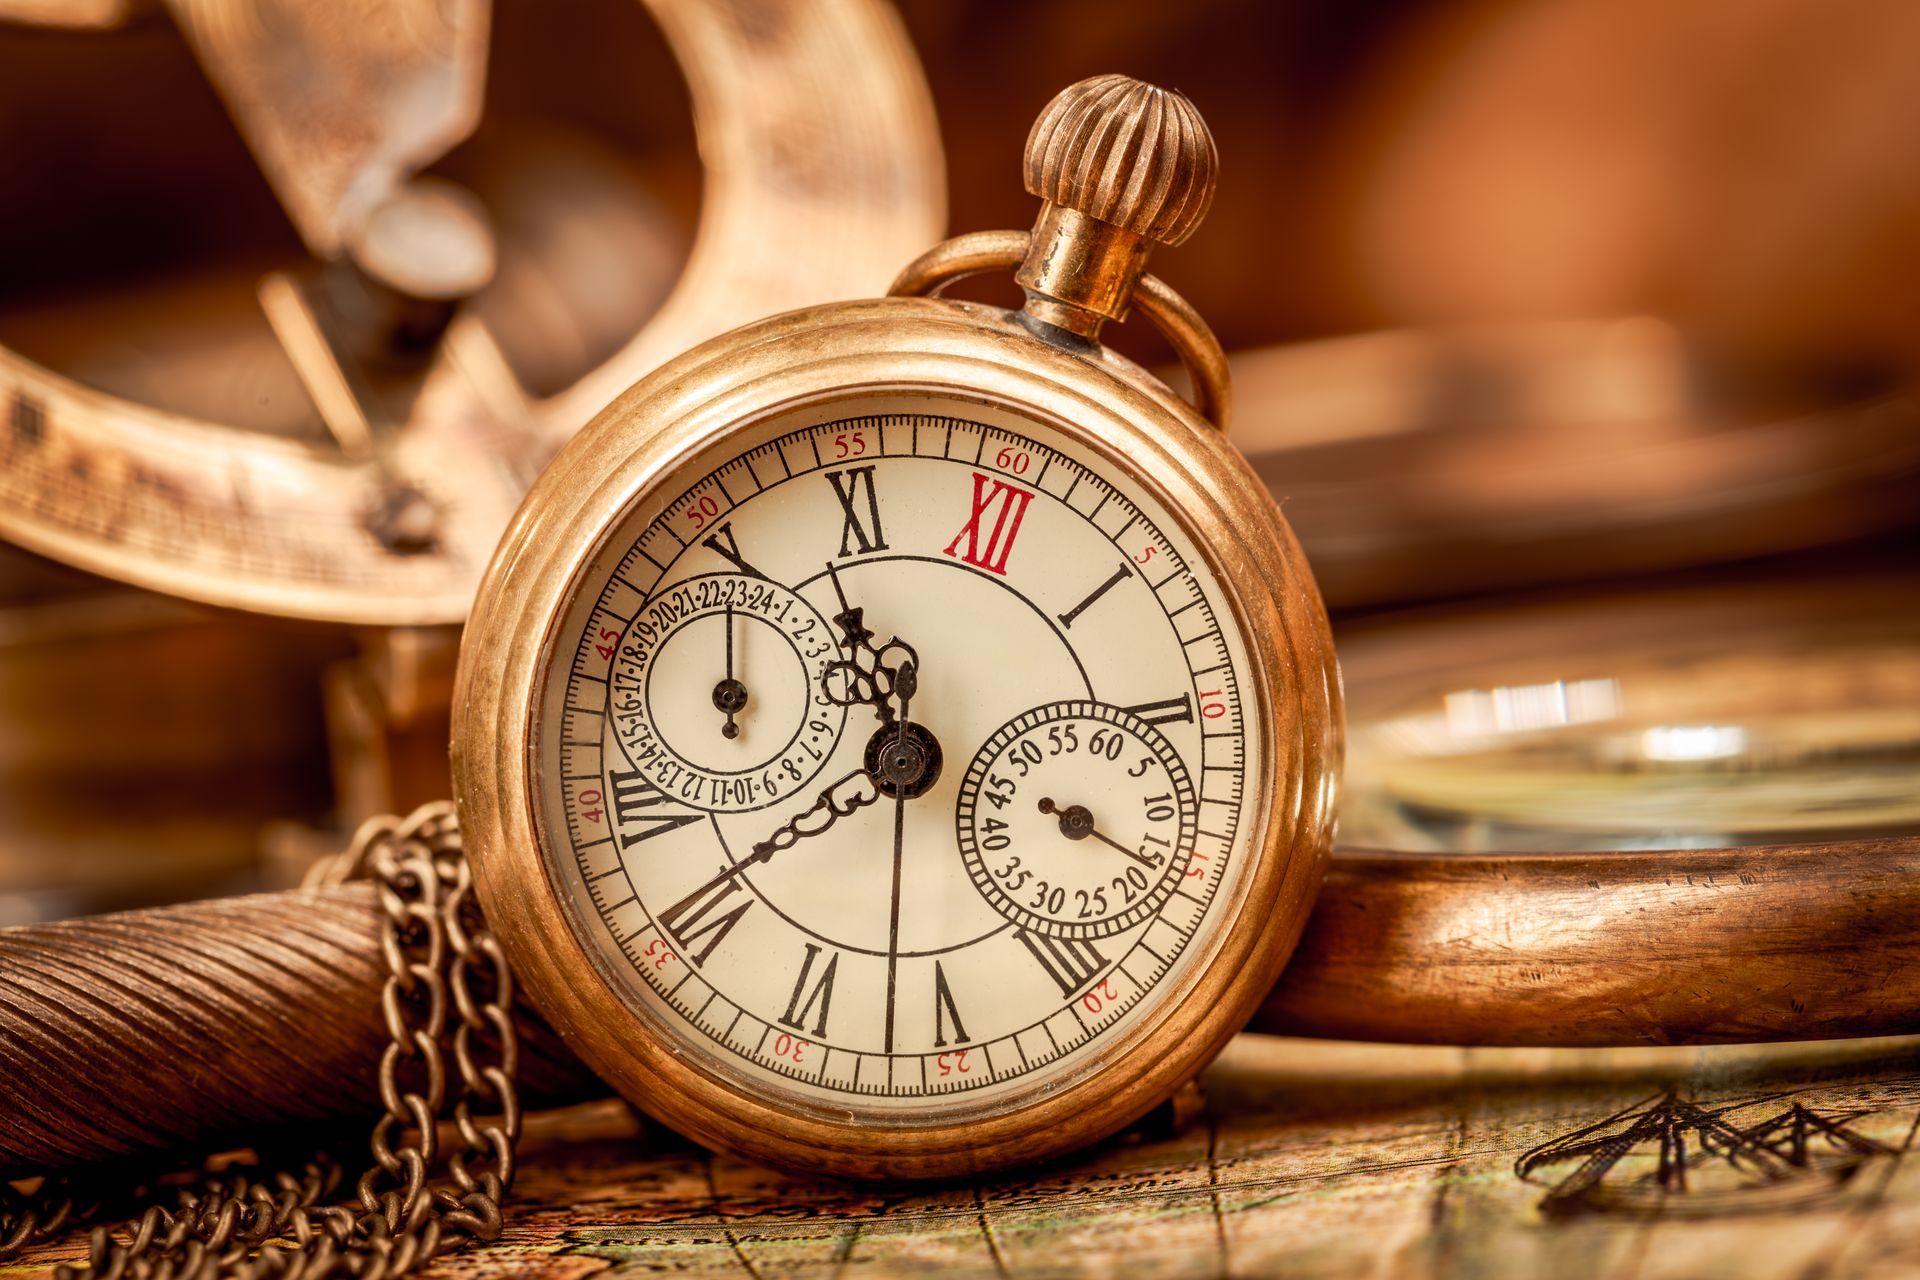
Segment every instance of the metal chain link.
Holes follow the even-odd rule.
[[[515,1085],[518,1044],[511,1016],[514,986],[506,959],[480,916],[453,806],[443,802],[422,807],[404,819],[380,817],[363,824],[346,851],[315,868],[309,887],[365,876],[375,879],[385,923],[378,943],[388,972],[381,1003],[390,1041],[378,1066],[382,1114],[369,1140],[373,1161],[344,1205],[335,1201],[344,1170],[329,1154],[307,1159],[298,1170],[263,1170],[261,1161],[212,1163],[186,1179],[168,1178],[122,1191],[122,1204],[163,1194],[116,1231],[94,1227],[88,1267],[60,1266],[58,1280],[209,1280],[218,1277],[306,1280],[348,1275],[375,1280],[409,1274],[439,1254],[499,1235],[502,1201],[512,1182],[521,1118]],[[107,1213],[89,1185],[52,1176],[28,1193],[0,1182],[0,1260]],[[441,1120],[447,1100],[447,1048],[457,1077],[443,1180],[431,1181],[443,1163]]]

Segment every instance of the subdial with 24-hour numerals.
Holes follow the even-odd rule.
[[[782,585],[738,572],[696,575],[651,598],[607,644],[612,651],[610,693],[613,733],[629,764],[658,792],[698,809],[724,813],[754,810],[792,795],[818,774],[835,749],[847,710],[825,698],[823,674],[838,652],[830,627],[812,605]]]

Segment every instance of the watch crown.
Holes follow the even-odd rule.
[[[1126,76],[1111,74],[1084,79],[1059,93],[1039,115],[1027,140],[1024,169],[1025,188],[1044,202],[1016,280],[1028,291],[1027,315],[1087,339],[1096,339],[1103,322],[1123,319],[1154,242],[1176,246],[1190,236],[1206,213],[1215,189],[1218,160],[1213,138],[1196,108],[1183,96]]]
[[[1040,114],[1029,135],[1025,149],[1024,186],[1029,193],[1150,240],[1172,246],[1184,242],[1198,226],[1212,202],[1219,160],[1211,133],[1197,109],[1182,95],[1124,75],[1108,74],[1087,78],[1061,91]]]

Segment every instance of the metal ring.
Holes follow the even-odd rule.
[[[1224,433],[1228,428],[1231,405],[1230,379],[1226,355],[1207,323],[1188,302],[1157,277],[1144,274],[1135,287],[1131,304],[1170,341],[1193,384],[1192,403],[1197,412]],[[907,266],[888,289],[889,296],[938,296],[945,287],[967,277],[1017,267],[1026,257],[1030,234],[1016,231],[982,231],[953,238],[936,245]]]

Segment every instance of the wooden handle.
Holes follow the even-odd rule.
[[[1730,1042],[1882,1035],[1920,1031],[1920,837],[1780,847],[1488,857],[1338,853],[1296,955],[1251,1028],[1284,1034],[1422,1043],[1580,1046]]]
[[[370,883],[316,891],[255,895],[0,931],[0,1179],[224,1142],[241,1145],[274,1128],[348,1118],[371,1120],[380,1110],[376,1070],[387,1036],[380,1007],[384,970],[378,942],[382,918]],[[522,1098],[529,1105],[605,1092],[535,1017],[520,1018]]]

